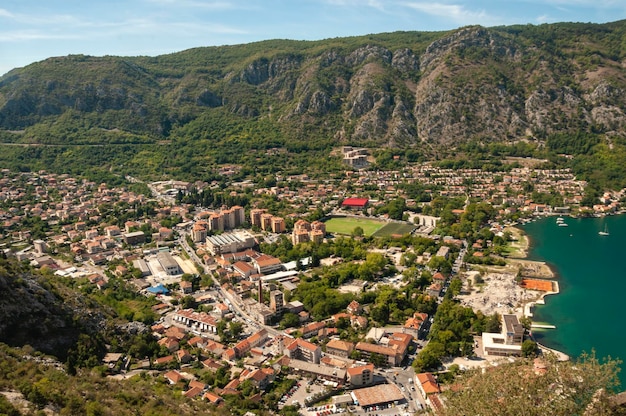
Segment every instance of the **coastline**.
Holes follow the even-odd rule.
[[[545,304],[545,297],[551,295],[556,295],[560,293],[559,282],[556,280],[556,276],[554,272],[545,262],[542,262],[550,272],[550,279],[555,279],[552,282],[553,291],[545,292],[542,293],[537,300],[525,304],[522,313],[523,317],[531,319],[531,329],[532,325],[533,309],[535,305],[541,305]],[[531,244],[530,237],[522,229],[515,225],[514,229],[518,231],[520,235],[524,237],[524,241],[519,250],[518,249],[519,259],[527,259],[529,249]],[[538,348],[544,353],[548,352],[549,353],[555,354],[560,361],[568,361],[571,357],[563,352],[552,348],[550,348],[537,342]],[[531,334],[531,338],[535,338]]]

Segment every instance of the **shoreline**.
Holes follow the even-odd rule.
[[[552,269],[548,266],[546,262],[541,262],[547,267],[550,272],[552,281],[553,291],[542,293],[537,300],[526,303],[522,309],[523,317],[531,318],[531,324],[532,326],[533,308],[537,305],[545,305],[545,297],[552,295],[558,295],[560,292],[560,288],[559,283],[556,279],[556,275]],[[527,259],[531,242],[530,237],[518,225],[513,227],[523,236],[525,240],[519,251],[520,255],[519,259]],[[556,355],[560,361],[567,361],[571,359],[569,355],[563,352],[553,348],[551,348],[537,342],[537,346],[543,353],[548,352]],[[531,337],[534,341],[534,337],[531,334]]]

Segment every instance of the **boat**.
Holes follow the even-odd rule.
[[[606,224],[604,230],[599,232],[598,234],[602,236],[608,236],[609,234],[608,230],[608,226]]]
[[[562,227],[568,227],[568,224],[563,222],[561,222],[557,224],[559,225],[557,226]]]

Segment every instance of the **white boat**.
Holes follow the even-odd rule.
[[[562,222],[565,220],[561,217],[559,217],[555,220],[558,222]]]
[[[561,222],[557,224],[559,225],[557,226],[562,227],[568,227],[568,224],[563,222]]]
[[[598,234],[602,236],[608,236],[609,234],[608,230],[608,226],[605,225],[605,229],[604,230],[599,232]]]

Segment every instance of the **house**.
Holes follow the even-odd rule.
[[[209,402],[215,405],[219,405],[219,404],[223,403],[224,400],[219,396],[211,392],[206,392],[203,397]]]
[[[324,328],[327,325],[323,322],[313,322],[311,323],[306,325],[301,328],[301,331],[303,338],[310,338],[317,335],[320,329]]]
[[[177,339],[172,337],[165,337],[158,341],[159,345],[167,348],[169,352],[177,351],[179,347],[179,343]]]
[[[176,384],[184,379],[184,378],[179,372],[175,370],[171,370],[164,374],[164,376],[168,381],[171,384]]]
[[[264,368],[262,369],[257,369],[252,371],[246,378],[246,380],[250,380],[259,390],[265,390],[274,380],[274,370],[270,368]]]
[[[183,395],[188,398],[192,398],[200,396],[204,391],[204,389],[197,387],[192,387],[182,393]]]
[[[362,312],[362,308],[360,304],[360,303],[355,300],[354,300],[347,306],[346,310],[348,314],[357,315],[358,315]]]
[[[179,362],[185,364],[189,363],[192,359],[193,358],[191,354],[186,350],[185,349],[181,349],[177,351],[176,351],[175,355]]]
[[[192,282],[183,280],[179,282],[180,288],[183,294],[189,294],[193,292],[193,286]]]
[[[433,374],[429,373],[421,373],[416,376],[418,381],[417,384],[424,398],[432,394],[437,394],[441,392],[441,390]]]
[[[175,359],[173,355],[168,355],[168,356],[157,358],[154,362],[155,366],[160,366],[168,364],[174,361]]]

